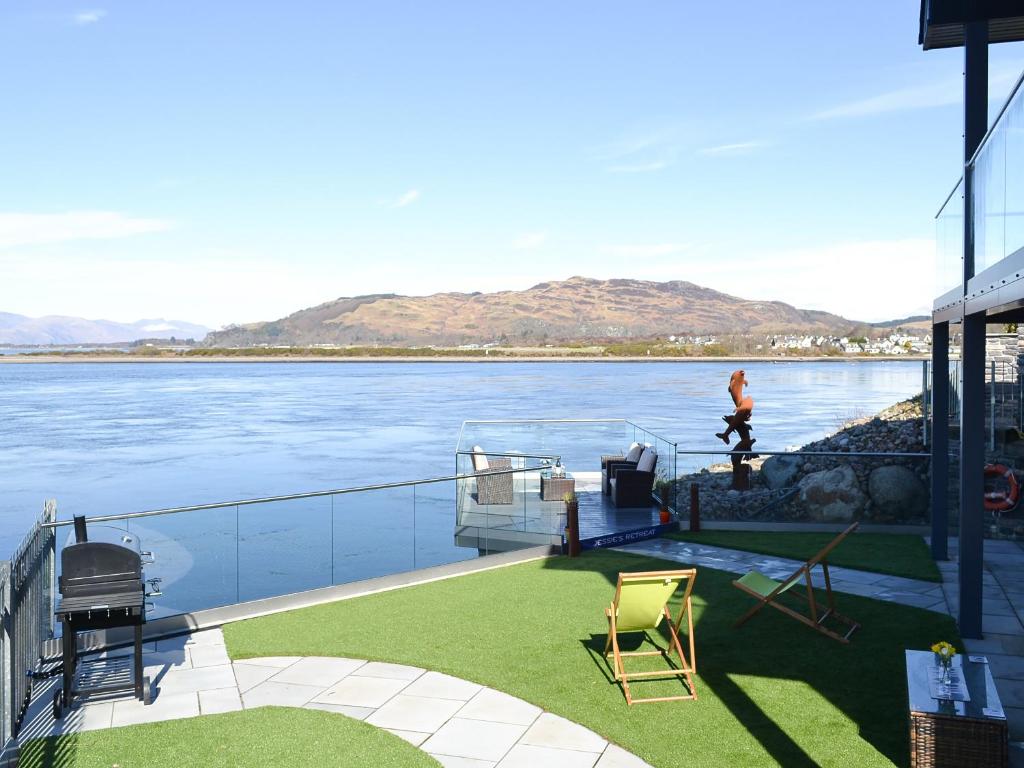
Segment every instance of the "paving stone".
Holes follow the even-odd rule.
[[[200,712],[198,697],[193,691],[186,693],[159,693],[150,705],[146,705],[136,699],[114,701],[111,725],[115,727],[199,716]]]
[[[495,762],[443,755],[435,754],[430,755],[435,759],[445,768],[493,768],[497,765]]]
[[[267,666],[282,669],[292,665],[299,661],[303,657],[259,657],[255,658],[241,660],[243,663],[256,666]]]
[[[376,677],[400,680],[414,680],[421,676],[425,671],[424,669],[403,665],[380,662],[367,662],[358,671],[358,675],[366,677]]]
[[[228,664],[219,666],[190,669],[170,670],[154,681],[156,689],[161,692],[172,693],[195,693],[201,690],[208,690],[232,687],[236,685],[235,677],[232,665]]]
[[[260,684],[242,694],[242,700],[246,709],[264,706],[288,706],[301,707],[320,693],[322,689],[318,687],[269,681]]]
[[[507,756],[498,763],[498,768],[593,768],[600,754],[594,753],[519,744],[511,749]]]
[[[180,649],[178,650],[144,653],[143,657],[144,673],[152,677],[164,670],[177,669],[192,669],[191,659],[187,650]],[[106,658],[124,658],[120,655]]]
[[[649,764],[632,754],[614,744],[609,744],[605,751],[596,764],[595,768],[653,768]]]
[[[315,702],[351,706],[377,708],[384,704],[394,696],[409,685],[409,681],[380,678],[364,677],[357,675],[349,675],[327,690],[316,697]]]
[[[424,674],[417,679],[404,691],[406,695],[458,700],[466,702],[482,689],[480,685],[433,671]]]
[[[312,657],[306,657],[296,662],[275,675],[271,680],[280,683],[289,683],[327,688],[335,684],[348,675],[363,666],[364,661],[344,658]]]
[[[239,711],[243,708],[238,688],[226,688],[215,690],[205,690],[198,693],[201,714],[205,715],[227,712]]]
[[[190,646],[188,650],[192,667],[197,668],[231,663],[226,647],[222,645],[215,645],[214,644]]]
[[[1008,706],[1004,706],[1004,713],[1007,718],[1009,737],[1012,740],[1019,740],[1024,739],[1024,708]]]
[[[235,663],[233,667],[239,690],[244,693],[259,684],[267,680],[278,672],[278,668],[266,666],[257,666],[246,663]]]
[[[982,627],[985,634],[992,633],[1007,635],[1024,636],[1024,628],[1016,616],[1010,617],[987,614],[983,614],[982,621]]]
[[[418,747],[431,735],[428,733],[422,733],[390,728],[384,729],[408,742],[414,746]]]
[[[525,744],[594,752],[602,752],[608,744],[606,740],[588,729],[561,717],[548,713],[543,713],[529,729],[521,741]]]
[[[304,705],[304,708],[311,709],[316,709],[335,713],[359,720],[363,720],[375,711],[375,708],[357,707],[321,703],[314,700]]]
[[[429,753],[433,753],[491,761],[500,761],[526,730],[525,726],[452,718],[424,743],[422,748]]]
[[[1000,700],[1005,707],[1024,707],[1024,681],[1015,679],[1005,678],[996,678],[995,681]]]
[[[396,696],[367,718],[367,722],[381,727],[432,733],[436,731],[461,708],[462,703],[454,700],[414,696],[410,696],[403,693]]]
[[[102,701],[76,706],[69,710],[65,710],[62,720],[55,722],[52,733],[63,734],[110,728],[112,724],[114,701]],[[52,693],[46,699],[46,710],[50,709]]]
[[[527,726],[533,723],[542,712],[540,708],[522,700],[492,689],[485,688],[478,693],[458,711],[457,718],[480,720]]]

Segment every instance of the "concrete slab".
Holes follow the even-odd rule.
[[[535,746],[555,747],[561,749],[571,749],[598,753],[603,752],[608,744],[606,740],[588,729],[559,716],[549,713],[544,713],[534,723],[523,737],[522,743]]]
[[[440,754],[490,761],[500,761],[526,731],[526,727],[508,724],[453,718],[447,722],[423,745],[423,749],[429,753]]]
[[[243,709],[239,690],[235,687],[222,689],[198,691],[200,712],[203,715],[239,711]]]
[[[582,752],[570,750],[519,744],[512,748],[504,759],[498,764],[498,768],[593,768],[600,755],[596,753]]]
[[[408,742],[414,746],[418,747],[431,735],[428,733],[422,733],[402,730],[400,729],[387,728],[386,730]]]
[[[613,744],[609,744],[605,751],[596,764],[595,768],[653,768],[649,764],[632,754]]]
[[[504,693],[485,687],[460,709],[456,716],[460,718],[529,726],[540,716],[543,710],[522,700]]]
[[[322,689],[318,687],[268,681],[258,685],[242,694],[243,706],[248,709],[264,706],[289,706],[300,707],[312,700]]]
[[[349,675],[327,690],[315,697],[315,702],[330,704],[359,707],[379,708],[394,696],[409,685],[409,681],[384,678],[363,677],[358,675]]]
[[[421,696],[456,700],[465,702],[472,698],[482,689],[480,685],[440,673],[431,671],[424,674],[414,681],[403,693],[412,696]]]
[[[198,716],[200,712],[198,696],[193,691],[183,693],[162,693],[156,696],[151,704],[145,705],[136,699],[114,701],[111,725],[114,727],[178,719]]]
[[[497,764],[491,761],[486,761],[443,755],[431,754],[444,768],[494,768]]]
[[[421,676],[425,671],[424,669],[403,665],[380,662],[367,662],[358,671],[358,675],[366,677],[377,677],[400,680],[414,680]]]
[[[191,667],[196,668],[214,666],[231,663],[226,647],[222,645],[205,644],[192,646],[188,648],[189,655],[191,662]]]
[[[257,685],[266,681],[279,671],[277,667],[251,665],[247,663],[235,663],[233,667],[239,690],[244,693]]]
[[[461,708],[462,703],[455,700],[406,695],[402,693],[397,695],[368,717],[366,721],[380,727],[431,733],[436,731]]]
[[[188,669],[172,670],[167,672],[154,681],[156,690],[161,693],[196,693],[201,690],[207,690],[218,689],[237,686],[232,665],[205,667],[198,669]]]
[[[326,688],[335,684],[364,665],[365,661],[343,658],[313,657],[306,657],[285,668],[271,678],[273,682],[312,686]]]
[[[304,705],[304,708],[311,709],[317,709],[343,715],[354,719],[363,720],[375,711],[373,708],[357,707],[320,703],[315,700]]]
[[[285,668],[299,661],[303,657],[262,657],[251,659],[242,659],[240,661],[250,665],[261,666],[266,666],[281,669]]]

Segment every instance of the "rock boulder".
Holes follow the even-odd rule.
[[[793,485],[800,471],[803,461],[800,457],[779,455],[767,458],[761,467],[761,475],[767,486],[773,490],[777,490]]]
[[[924,485],[913,471],[903,466],[894,465],[878,467],[871,472],[868,482],[868,491],[877,513],[903,520],[924,515],[927,504],[927,493]]]
[[[859,486],[856,475],[848,465],[841,465],[832,469],[815,472],[804,477],[799,484],[799,501],[811,519],[829,522],[851,522],[864,508],[868,498]]]

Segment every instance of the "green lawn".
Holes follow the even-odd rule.
[[[828,560],[831,565],[941,583],[941,576],[922,537],[908,534],[858,533],[850,536],[830,554]],[[683,532],[666,534],[666,538],[709,545],[718,546],[800,560],[807,560],[835,537],[834,533],[788,532],[762,532],[719,530],[706,530],[697,533]]]
[[[375,659],[425,667],[495,687],[587,726],[660,768],[781,765],[790,768],[906,765],[907,753],[903,652],[906,648],[924,649],[941,638],[960,645],[953,620],[936,613],[839,594],[839,608],[864,624],[849,646],[831,641],[775,611],[766,611],[738,631],[732,623],[751,603],[730,584],[733,574],[700,569],[694,590],[699,701],[627,705],[600,655],[607,637],[603,608],[612,600],[617,572],[679,568],[679,564],[605,550],[588,553],[579,559],[554,558],[231,624],[224,630],[233,659],[278,655],[328,655]],[[678,681],[636,684],[636,696],[680,691]]]
[[[386,731],[340,715],[316,710],[269,707],[246,711],[82,733],[78,735],[31,740],[22,750],[19,768],[225,768],[296,767],[309,768],[331,765],[359,768],[437,768],[438,762],[412,745]]]

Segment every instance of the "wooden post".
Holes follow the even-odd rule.
[[[578,557],[580,553],[579,519],[578,516],[578,502],[567,502],[566,505],[567,518],[566,533],[569,557]]]

